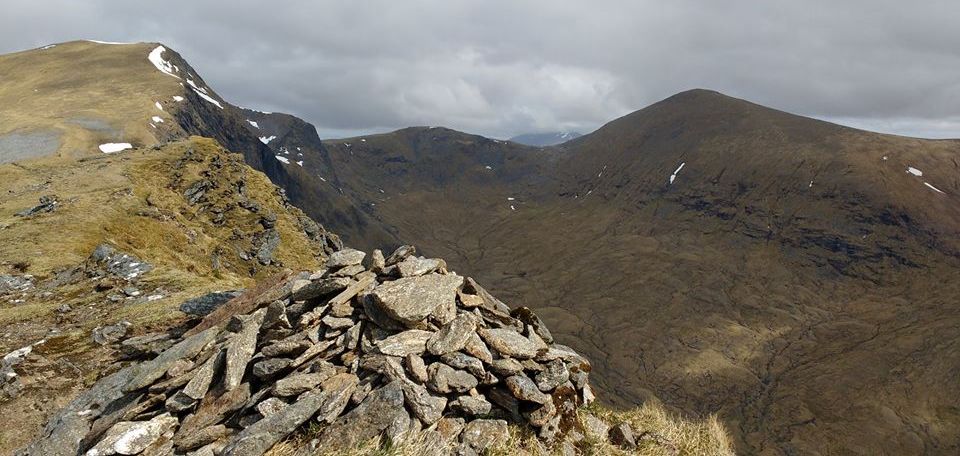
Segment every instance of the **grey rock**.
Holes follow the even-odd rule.
[[[295,301],[314,299],[342,291],[355,282],[347,277],[332,277],[330,278],[322,278],[313,281],[299,288],[295,288],[292,294],[291,299]]]
[[[531,411],[524,413],[524,416],[528,421],[530,425],[538,428],[547,425],[551,419],[555,417],[557,413],[557,409],[552,401],[547,401],[539,407]]]
[[[318,451],[333,453],[354,447],[358,444],[380,435],[402,413],[406,413],[403,406],[404,402],[404,397],[401,385],[402,380],[396,380],[372,392],[355,408],[332,423],[318,436]]]
[[[483,416],[489,414],[493,405],[481,396],[461,396],[450,402],[449,407],[451,410],[470,416]]]
[[[526,324],[530,328],[546,343],[553,343],[554,340],[552,335],[542,320],[530,309],[526,307],[520,307],[511,311],[510,315]]]
[[[440,419],[447,404],[447,398],[431,394],[427,388],[407,380],[401,382],[406,405],[422,423],[426,425],[431,425]]]
[[[153,333],[124,339],[120,344],[120,349],[123,354],[129,357],[155,356],[172,346],[175,342],[169,333]]]
[[[193,407],[198,402],[181,391],[174,394],[165,401],[165,407],[169,412],[176,413],[180,413]]]
[[[374,249],[371,254],[370,259],[369,269],[374,272],[379,274],[383,271],[386,266],[386,261],[382,252],[382,251],[378,249]]]
[[[256,257],[259,263],[263,265],[270,265],[273,261],[273,255],[280,242],[279,232],[275,228],[271,228],[257,234],[256,241],[258,246],[256,249]]]
[[[206,316],[214,310],[229,301],[241,295],[243,291],[237,290],[232,291],[223,291],[213,292],[184,301],[179,307],[180,311],[190,315],[201,316]]]
[[[115,454],[128,455],[135,455],[141,453],[165,434],[171,431],[178,423],[177,419],[168,413],[164,413],[155,417],[148,421],[120,422],[111,427],[97,444],[87,452],[88,455],[97,456],[106,456]]]
[[[464,349],[472,334],[475,334],[478,322],[476,317],[472,314],[468,313],[463,313],[446,324],[429,339],[426,347],[429,352],[434,355],[442,355]]]
[[[234,389],[240,384],[247,365],[255,352],[259,331],[266,313],[266,309],[260,309],[244,320],[242,330],[233,336],[226,346],[226,360],[224,374],[224,386],[227,391]]]
[[[189,435],[180,437],[175,440],[175,445],[178,451],[183,452],[193,450],[210,444],[230,435],[233,431],[222,424],[216,424],[202,429]]]
[[[326,265],[327,268],[331,269],[344,267],[346,266],[359,265],[363,260],[367,253],[354,249],[346,248],[345,249],[332,253],[328,258]]]
[[[518,333],[508,329],[490,329],[482,328],[477,332],[483,340],[494,350],[502,356],[506,356],[518,359],[530,359],[537,355],[537,347],[529,339]]]
[[[257,404],[256,409],[263,417],[268,417],[281,412],[289,405],[279,398],[271,397]]]
[[[497,386],[489,389],[486,395],[487,399],[507,412],[514,421],[521,421],[521,416],[519,406],[519,402],[506,388]]]
[[[131,323],[126,321],[122,321],[115,324],[101,327],[99,326],[92,331],[92,340],[99,345],[106,345],[119,342],[127,333]]]
[[[463,284],[463,278],[454,274],[444,275],[432,274],[427,276],[404,278],[385,283],[375,288],[372,294],[378,306],[390,317],[406,325],[410,326],[418,324],[433,312],[437,307],[454,302],[457,289]]]
[[[274,384],[273,391],[275,395],[283,397],[296,396],[313,389],[332,376],[328,373],[323,372],[321,373],[294,374],[279,380]]]
[[[117,251],[112,246],[105,244],[100,244],[91,255],[89,261],[107,275],[121,278],[127,280],[131,280],[136,279],[153,269],[152,265],[143,261],[132,255]]]
[[[524,369],[522,364],[517,360],[510,358],[501,358],[492,361],[489,365],[491,370],[497,374],[503,376],[513,376],[522,373]]]
[[[636,437],[632,428],[628,423],[621,423],[611,428],[608,434],[610,442],[615,445],[627,450],[636,449],[637,445]]]
[[[23,217],[29,217],[35,215],[54,211],[59,203],[58,197],[55,195],[44,195],[39,198],[39,204],[30,208],[18,212],[13,215]]]
[[[349,328],[355,324],[354,320],[350,318],[343,317],[325,316],[321,321],[331,329],[338,329]]]
[[[216,326],[193,335],[187,338],[161,353],[157,358],[138,364],[132,368],[130,380],[123,388],[123,392],[131,392],[150,385],[163,376],[170,367],[177,361],[181,359],[190,359],[196,356],[199,352],[216,338],[219,330]]]
[[[277,300],[270,303],[267,307],[262,326],[265,329],[291,328],[291,325],[287,315],[285,302]]]
[[[378,341],[375,345],[380,353],[386,355],[403,357],[412,354],[419,355],[425,352],[427,342],[434,334],[434,332],[414,329],[401,332]]]
[[[503,420],[478,419],[467,423],[460,437],[462,443],[468,446],[479,453],[481,453],[491,448],[500,443],[505,442],[509,439],[509,433],[507,422]]]
[[[538,388],[542,391],[547,392],[552,390],[569,380],[570,373],[566,366],[562,360],[556,359],[544,365],[544,369],[536,374],[534,379]]]
[[[310,346],[309,342],[299,341],[278,341],[264,347],[260,352],[266,357],[277,357],[295,355],[302,353]]]
[[[286,358],[268,358],[255,363],[252,370],[253,375],[261,379],[268,379],[273,377],[288,368],[291,364],[293,360]]]
[[[418,382],[423,383],[429,379],[426,364],[420,356],[415,354],[408,354],[405,359],[405,364],[407,371],[411,378]]]
[[[590,413],[583,413],[581,416],[581,423],[587,436],[593,439],[602,441],[608,438],[610,428],[608,424],[599,418]]]
[[[532,380],[523,375],[515,375],[506,379],[505,384],[509,391],[518,399],[543,404],[550,400],[550,396],[540,391]]]
[[[481,379],[487,375],[482,362],[478,359],[460,352],[452,352],[444,355],[440,358],[442,362],[456,369],[466,370],[476,378]]]
[[[457,370],[443,363],[432,363],[428,368],[428,373],[429,379],[427,385],[434,391],[444,394],[454,392],[461,393],[466,392],[478,385],[478,380],[472,375],[464,371]]]
[[[356,265],[346,266],[337,270],[337,271],[332,274],[335,277],[353,277],[367,270],[365,267],[359,264]]]
[[[470,334],[470,335],[464,347],[465,352],[479,359],[485,363],[489,364],[494,361],[492,354],[486,345],[479,336],[479,335],[474,332]]]
[[[404,260],[408,257],[415,254],[416,250],[414,246],[404,245],[397,248],[391,255],[387,257],[385,261],[385,265],[388,266],[394,265]]]
[[[331,409],[336,410],[341,404],[345,405],[357,383],[357,378],[351,374],[342,374],[328,379],[321,390],[313,391],[305,395],[279,413],[264,418],[243,430],[230,441],[220,454],[224,456],[257,456],[263,454],[313,416],[321,414],[327,415]]]
[[[399,272],[401,277],[410,277],[421,276],[435,271],[440,268],[443,263],[442,260],[434,259],[428,259],[421,257],[410,256],[397,264],[397,269]]]

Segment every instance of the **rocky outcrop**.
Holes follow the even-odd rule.
[[[335,453],[382,435],[394,443],[420,431],[444,436],[452,451],[475,455],[505,439],[510,420],[532,427],[543,441],[553,443],[576,425],[576,409],[593,399],[587,378],[591,363],[569,348],[552,342],[544,325],[529,309],[510,310],[471,279],[447,271],[443,261],[415,257],[407,245],[388,257],[375,250],[369,267],[361,266],[366,254],[348,249],[331,254],[324,270],[294,274],[266,286],[255,287],[218,308],[155,358],[133,365],[97,383],[52,420],[44,436],[20,454],[184,454],[259,455],[307,425],[317,432],[311,447],[323,453]],[[450,426],[451,419],[461,420],[459,426]]]

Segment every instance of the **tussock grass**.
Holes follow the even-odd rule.
[[[734,456],[733,444],[726,430],[716,417],[712,416],[702,420],[691,420],[668,412],[660,404],[648,403],[633,409],[618,412],[596,404],[580,411],[581,415],[590,413],[612,426],[625,422],[630,424],[638,437],[639,447],[634,451],[626,451],[594,436],[587,436],[575,447],[581,455],[705,456]],[[336,453],[345,456],[406,456],[443,455],[450,454],[455,445],[449,442],[444,446],[438,447],[436,442],[425,438],[423,433],[413,435],[398,443],[385,442],[380,438],[371,440],[354,449]],[[486,456],[550,456],[562,454],[560,447],[548,448],[538,441],[530,428],[510,424],[510,438],[486,452]],[[312,436],[319,430],[315,425],[308,430],[280,443],[267,453],[268,456],[302,456],[315,454],[306,449]]]

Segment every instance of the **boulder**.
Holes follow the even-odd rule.
[[[359,250],[348,248],[332,253],[328,258],[326,265],[327,268],[331,269],[362,264],[361,263],[366,255],[366,253]]]
[[[427,342],[433,337],[434,332],[413,329],[401,332],[378,341],[375,345],[380,353],[385,355],[403,357],[411,354],[415,355],[419,355],[425,352]]]
[[[148,421],[142,421],[130,422],[126,421],[120,422],[111,427],[97,444],[86,453],[90,456],[135,455],[139,454],[163,437],[167,433],[171,432],[178,423],[178,419],[166,413],[157,416]]]
[[[489,329],[483,328],[477,331],[481,338],[494,350],[503,356],[519,359],[530,359],[537,355],[537,346],[526,337],[514,331],[507,329]]]
[[[190,315],[201,316],[206,316],[217,308],[229,301],[241,295],[243,291],[217,291],[196,297],[183,302],[179,307],[180,311]]]

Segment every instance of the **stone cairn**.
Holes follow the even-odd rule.
[[[393,443],[413,435],[426,439],[438,454],[477,454],[508,438],[507,422],[526,423],[548,444],[555,442],[576,424],[576,408],[594,400],[588,380],[590,363],[570,348],[556,343],[545,325],[528,307],[511,310],[472,280],[448,271],[443,260],[417,257],[412,246],[402,246],[387,258],[377,249],[366,259],[366,253],[348,248],[331,254],[322,271],[289,276],[264,284],[220,306],[153,359],[133,365],[102,380],[51,421],[45,435],[24,453],[55,450],[68,439],[58,427],[74,429],[74,453],[93,455],[260,455],[299,429],[313,429],[307,453],[337,453],[382,435]]]

